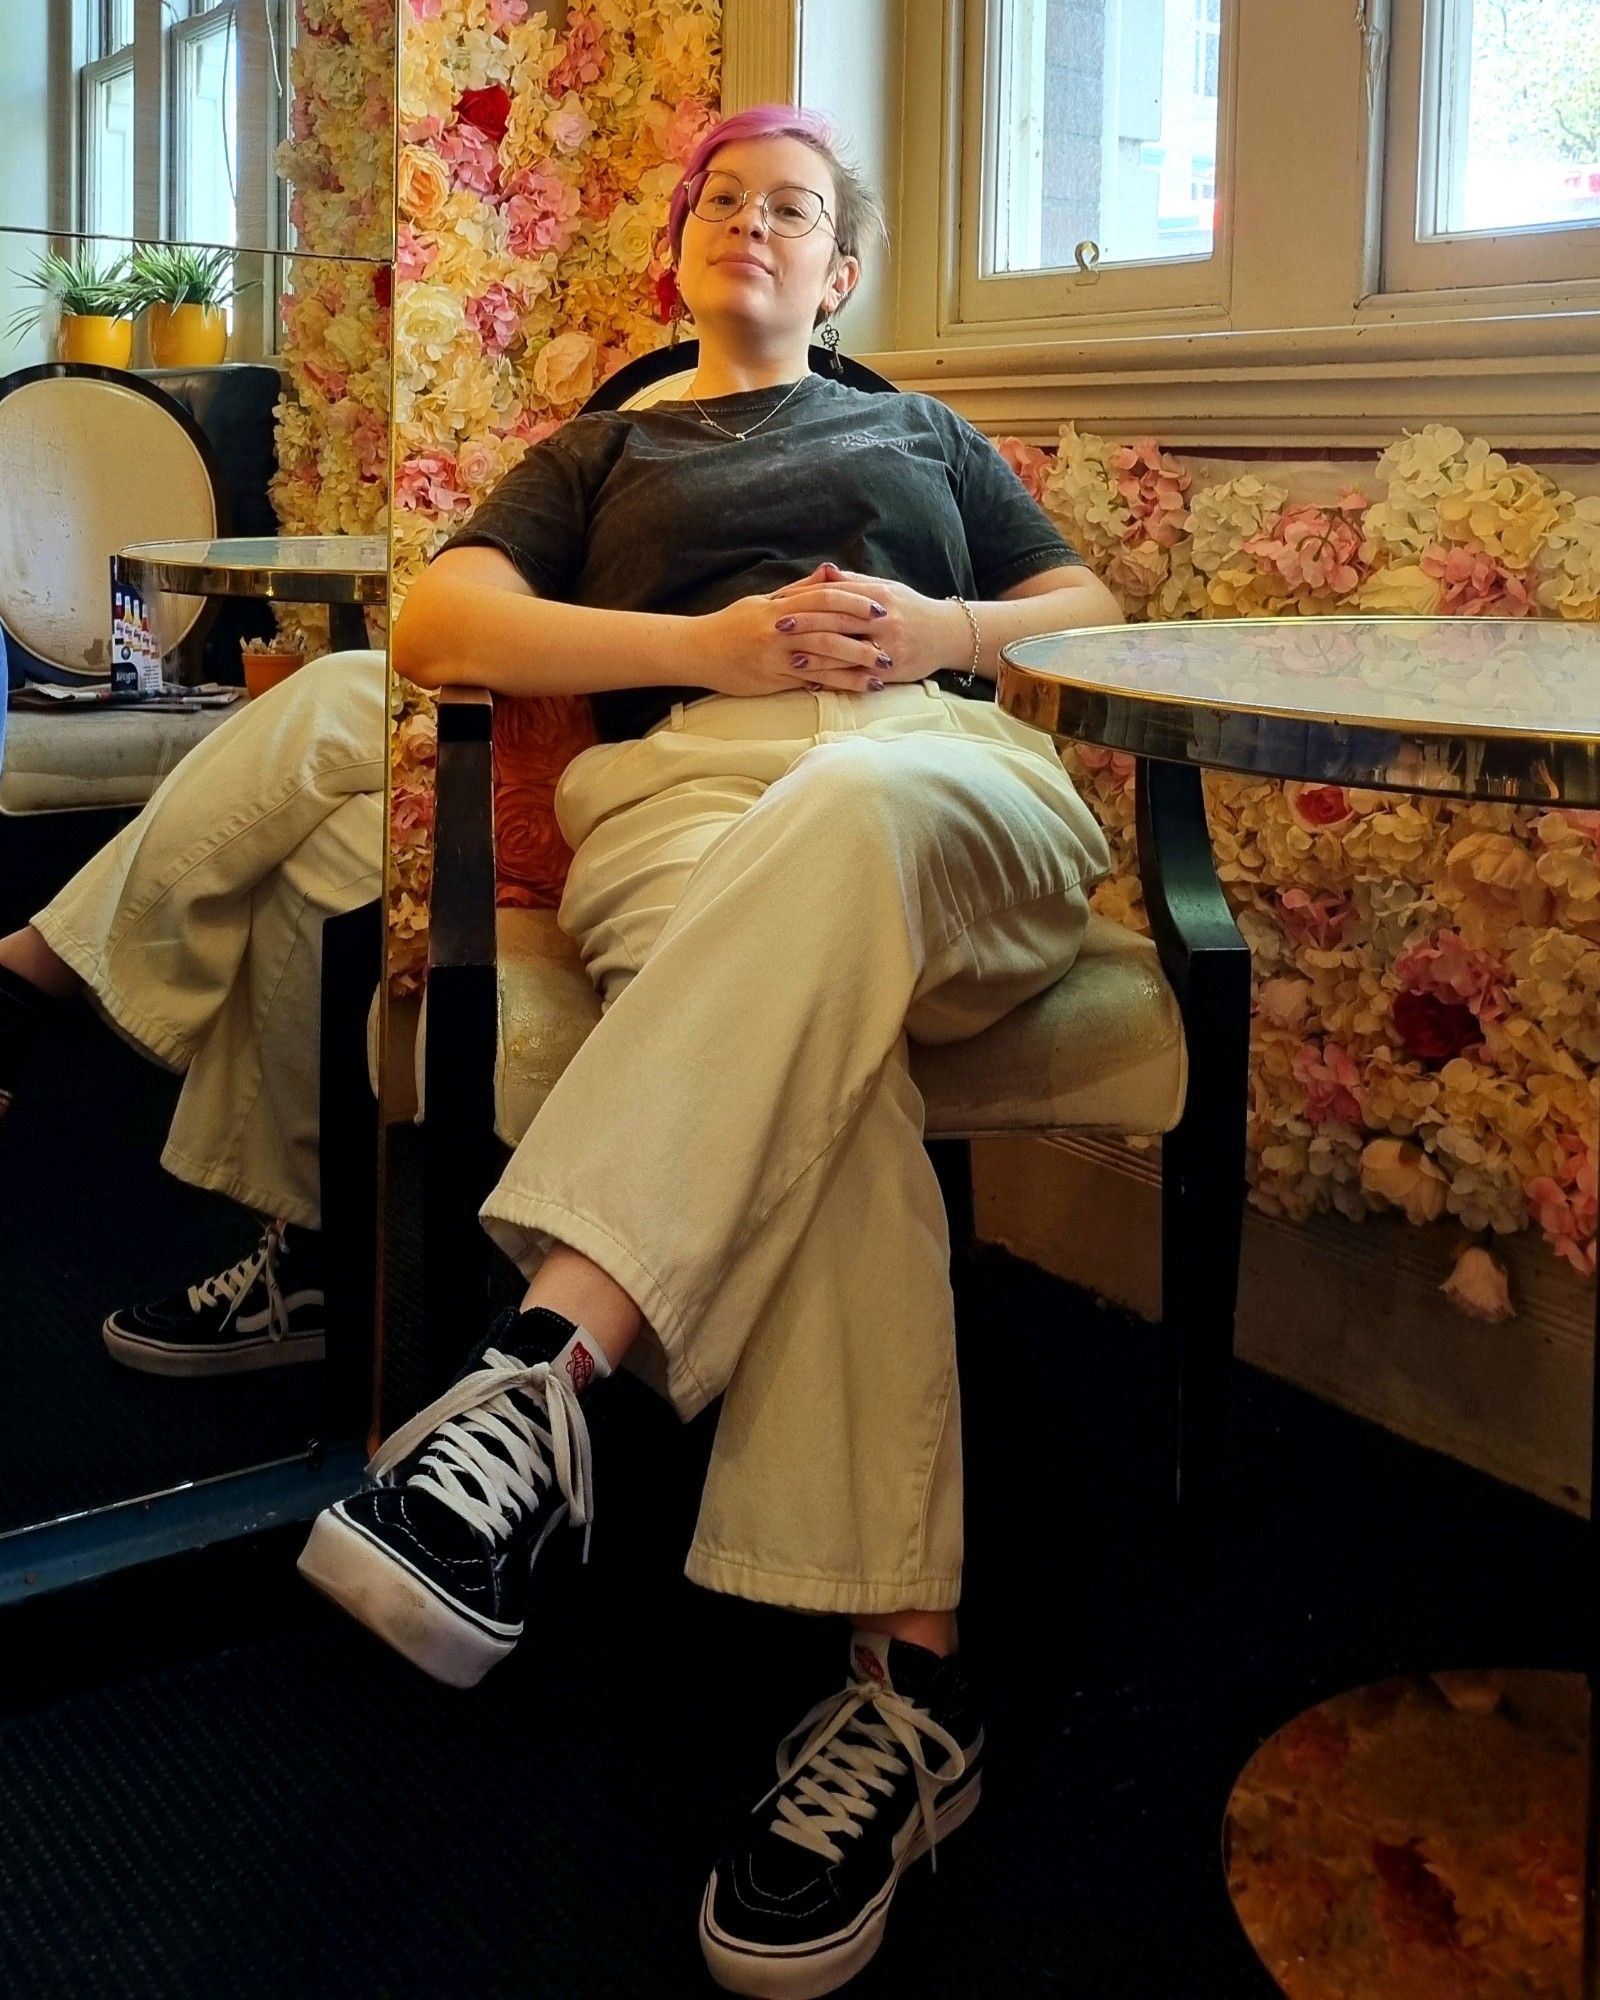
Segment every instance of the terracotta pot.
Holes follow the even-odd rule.
[[[193,367],[220,363],[225,357],[228,337],[225,316],[220,308],[195,304],[170,305],[157,303],[150,306],[148,314],[148,335],[152,364],[158,367]]]
[[[62,363],[86,363],[119,369],[128,368],[132,353],[133,325],[132,320],[101,315],[63,314],[59,323],[57,346],[58,358]]]
[[[305,655],[303,651],[291,652],[253,653],[242,654],[245,683],[251,697],[258,697],[279,684],[304,664]]]

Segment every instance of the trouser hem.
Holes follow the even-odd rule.
[[[179,1074],[186,1071],[194,1052],[186,1039],[137,1010],[109,981],[103,958],[76,936],[47,908],[28,920],[49,947],[84,983],[86,997],[114,1028],[143,1053]]]
[[[718,1592],[792,1609],[826,1612],[879,1614],[912,1609],[939,1611],[958,1609],[961,1596],[961,1578],[949,1576],[878,1580],[783,1573],[737,1557],[713,1554],[698,1542],[692,1545],[683,1570],[691,1582]]]
[[[633,1251],[614,1236],[604,1224],[549,1197],[497,1190],[479,1211],[481,1221],[493,1241],[530,1279],[548,1247],[543,1238],[564,1243],[597,1265],[632,1298],[654,1333],[666,1362],[668,1396],[678,1417],[687,1423],[711,1402],[714,1394],[700,1381],[683,1353],[689,1330],[683,1313]],[[537,1245],[538,1257],[529,1253]]]
[[[267,1219],[284,1221],[309,1230],[322,1229],[320,1207],[299,1194],[249,1181],[236,1170],[192,1159],[168,1144],[161,1156],[162,1167],[187,1184],[221,1194]]]

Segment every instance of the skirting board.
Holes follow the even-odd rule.
[[[1242,1359],[1424,1446],[1441,1451],[1569,1510],[1586,1513],[1589,1501],[1589,1429],[1594,1341],[1594,1289],[1553,1256],[1536,1231],[1498,1240],[1493,1251],[1508,1267],[1516,1318],[1492,1325],[1462,1315],[1439,1292],[1466,1234],[1456,1225],[1417,1227],[1391,1215],[1353,1223],[1335,1215],[1292,1224],[1246,1208],[1236,1351]],[[1152,1321],[1159,1317],[1159,1147],[1140,1152],[1116,1140],[1072,1138],[976,1140],[972,1152],[977,1236]]]

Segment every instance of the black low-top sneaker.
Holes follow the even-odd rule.
[[[431,1676],[452,1686],[469,1687],[512,1651],[523,1630],[534,1563],[562,1522],[585,1527],[584,1560],[591,1517],[591,1435],[576,1393],[596,1370],[585,1331],[551,1310],[501,1314],[453,1387],[389,1438],[367,1469],[368,1486],[319,1514],[297,1567],[312,1584]],[[573,1348],[566,1366],[552,1367],[556,1355]]]
[[[274,1222],[253,1250],[233,1266],[152,1304],[116,1310],[104,1321],[103,1338],[111,1357],[134,1369],[170,1376],[213,1376],[324,1358],[326,1314],[319,1233]]]
[[[849,1685],[811,1710],[778,1751],[779,1782],[756,1807],[741,1838],[718,1861],[705,1890],[698,1924],[702,1951],[716,1983],[738,1994],[802,2000],[832,1992],[856,1975],[877,1952],[897,1883],[905,1870],[969,1817],[979,1801],[983,1734],[971,1681],[958,1656],[945,1659],[908,1642],[858,1630],[852,1638]],[[930,1768],[924,1744],[938,1752]]]

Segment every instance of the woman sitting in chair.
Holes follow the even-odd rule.
[[[588,1410],[624,1358],[689,1418],[724,1397],[687,1575],[708,1588],[852,1621],[846,1680],[779,1752],[780,1779],[712,1873],[700,1912],[700,1942],[716,1979],[739,1993],[813,1995],[839,1987],[874,1954],[898,1875],[975,1806],[982,1726],[957,1645],[963,1488],[947,1225],[905,1043],[970,1037],[1061,977],[1073,962],[1108,848],[1045,735],[939,684],[950,669],[992,683],[1000,644],[1037,632],[1117,621],[1118,610],[983,436],[926,396],[869,393],[809,371],[809,342],[854,289],[879,212],[815,115],[772,105],[728,119],[701,143],[671,204],[678,288],[699,335],[698,367],[680,401],[580,415],[526,455],[412,588],[394,635],[396,669],[420,685],[483,684],[507,696],[590,694],[602,739],[570,762],[554,802],[573,860],[559,914],[603,1000],[604,1015],[554,1087],[481,1213],[492,1237],[530,1280],[522,1307],[497,1321],[453,1388],[386,1443],[366,1491],[320,1516],[300,1564],[310,1580],[433,1676],[468,1686],[538,1625],[536,1558],[561,1524],[587,1529],[593,1508]]]

